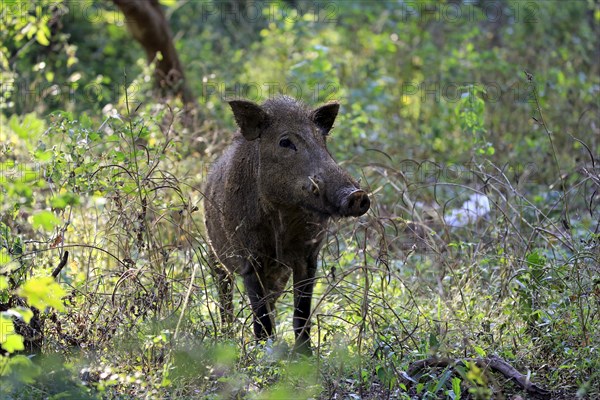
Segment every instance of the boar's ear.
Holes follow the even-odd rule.
[[[316,109],[312,112],[312,119],[315,124],[320,128],[323,135],[327,135],[331,129],[333,125],[339,109],[339,103],[335,102],[331,102]]]
[[[269,117],[267,113],[257,104],[243,100],[234,100],[229,102],[230,105],[234,114],[235,120],[240,129],[242,134],[247,140],[252,141],[259,137],[262,130],[268,125]]]

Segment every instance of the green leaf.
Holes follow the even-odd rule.
[[[439,347],[439,341],[436,335],[432,332],[431,331],[429,338],[429,345],[430,349]]]
[[[544,256],[540,255],[537,250],[527,255],[526,260],[528,266],[530,270],[532,278],[537,282],[543,278],[544,272],[543,268],[546,264],[546,260]]]
[[[467,363],[469,369],[467,373],[467,379],[468,379],[473,383],[477,385],[481,386],[485,385],[486,381],[485,375],[484,371],[480,368],[479,368],[475,362],[471,362]]]
[[[34,229],[41,227],[46,231],[50,231],[56,227],[61,222],[59,218],[55,216],[55,214],[49,211],[42,211],[33,216],[33,222],[32,224]]]
[[[96,142],[100,140],[101,138],[101,137],[98,132],[93,132],[89,134],[88,137],[91,141]]]
[[[53,197],[50,201],[51,208],[58,209],[63,209],[70,205],[75,205],[79,204],[79,196],[72,193],[67,193]]]
[[[3,348],[10,353],[14,353],[15,351],[19,351],[24,350],[24,340],[22,336],[18,334],[12,334],[11,336],[10,334],[2,344],[2,348]]]
[[[4,290],[9,288],[8,278],[4,276],[0,276],[0,291]]]
[[[116,161],[120,162],[125,161],[126,157],[126,156],[123,152],[117,151],[116,150],[113,154],[114,157]]]
[[[22,128],[17,116],[13,114],[10,119],[8,124],[12,131],[16,133],[20,138],[26,138],[27,134],[27,133],[26,129]]]
[[[379,364],[376,368],[376,374],[380,381],[385,382],[386,380],[386,373],[385,368],[380,365]]]
[[[436,384],[432,391],[433,393],[437,393],[446,383],[451,376],[453,372],[453,371],[449,369],[444,372],[444,373],[439,379]]]
[[[458,400],[460,399],[461,393],[461,389],[460,385],[461,383],[461,379],[457,377],[453,377],[451,381],[452,383],[452,389],[455,395],[455,399]]]
[[[39,29],[39,27],[36,32],[36,41],[40,44],[44,46],[48,46],[50,43],[50,41],[49,41],[45,31],[43,29]]]
[[[51,160],[53,155],[53,151],[51,150],[46,150],[44,151],[40,150],[36,150],[34,154],[35,159],[43,163]]]
[[[537,268],[542,267],[544,266],[546,262],[545,257],[541,256],[538,252],[537,250],[528,255],[526,259],[527,263],[527,265],[531,268]]]
[[[474,346],[474,349],[477,354],[481,357],[485,357],[486,356],[486,352],[482,348],[478,346]]]
[[[48,307],[52,307],[59,311],[64,311],[64,306],[61,298],[66,295],[66,291],[51,277],[37,277],[27,281],[18,291],[19,295],[25,298],[30,306],[42,310]]]
[[[77,63],[78,59],[76,57],[72,56],[69,56],[67,60],[67,67],[70,67]]]
[[[10,353],[20,350],[24,349],[22,336],[15,333],[13,321],[11,316],[7,313],[0,313],[0,341],[1,347]]]
[[[40,134],[45,130],[45,126],[44,121],[38,118],[34,113],[26,114],[22,121],[15,115],[12,116],[9,121],[9,127],[22,139],[29,139],[33,137],[36,137]]]
[[[5,265],[11,262],[12,260],[8,252],[5,248],[1,248],[3,249],[0,249],[0,267]],[[0,291],[2,288],[2,283],[1,279],[6,277],[4,277],[0,276]]]

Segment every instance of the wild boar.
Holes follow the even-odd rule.
[[[265,339],[273,335],[275,302],[282,293],[291,275],[293,279],[295,352],[311,354],[310,331],[311,302],[318,255],[323,243],[328,221],[332,217],[360,216],[367,212],[370,206],[369,195],[333,159],[326,146],[326,139],[331,130],[340,106],[334,101],[313,110],[293,98],[282,96],[271,99],[260,105],[244,100],[229,101],[239,130],[232,143],[212,167],[207,180],[205,204],[206,227],[212,249],[221,266],[215,266],[219,282],[222,324],[230,324],[233,317],[233,273],[242,275],[253,314],[253,326],[256,339]]]

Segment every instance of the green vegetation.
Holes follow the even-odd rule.
[[[197,109],[190,111],[177,99],[158,97],[142,48],[130,37],[123,17],[111,2],[13,1],[0,4],[0,397],[15,399],[70,398],[433,399],[529,398],[522,387],[478,361],[499,358],[557,399],[600,398],[600,38],[600,7],[597,1],[406,1],[259,2],[163,1],[191,92],[197,97]],[[230,140],[235,125],[225,100],[237,96],[259,101],[279,92],[298,97],[312,105],[336,99],[343,105],[329,145],[334,155],[372,193],[373,205],[366,217],[335,222],[327,239],[315,289],[312,340],[318,346],[311,360],[290,356],[292,299],[289,292],[280,300],[276,340],[258,344],[252,338],[249,307],[239,285],[235,300],[238,323],[228,338],[221,334],[216,287],[209,269],[202,213],[202,184],[208,167]],[[452,360],[416,368],[422,360]]]

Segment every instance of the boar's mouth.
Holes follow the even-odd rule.
[[[334,217],[341,216],[339,212],[333,207],[327,207],[327,206],[322,208],[314,206],[314,205],[307,204],[303,204],[301,207],[305,210],[310,212],[316,215],[320,218],[325,219],[332,217]]]

